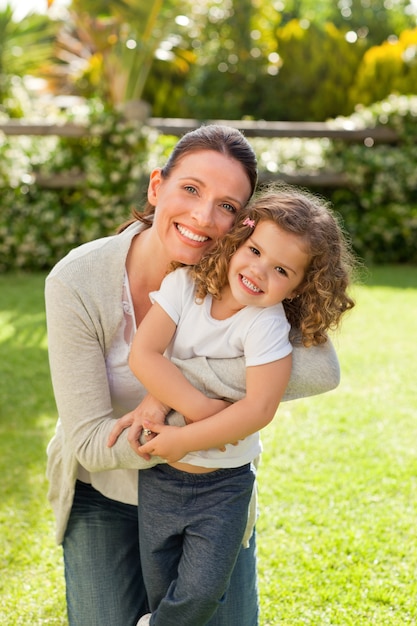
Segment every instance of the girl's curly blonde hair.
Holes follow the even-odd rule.
[[[303,280],[297,288],[297,297],[283,301],[284,308],[292,329],[292,340],[301,335],[302,343],[306,346],[322,344],[327,340],[327,330],[338,328],[342,314],[354,306],[354,302],[347,292],[356,262],[348,241],[335,215],[324,200],[308,192],[287,186],[276,185],[259,192],[245,210],[240,213],[232,230],[217,242],[214,248],[196,265],[190,269],[196,285],[196,299],[201,300],[209,293],[215,298],[221,298],[221,291],[228,282],[228,271],[230,259],[239,247],[250,237],[259,222],[271,221],[284,231],[297,235],[302,239],[309,259]]]

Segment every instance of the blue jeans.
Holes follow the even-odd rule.
[[[73,505],[63,545],[69,626],[135,626],[140,616],[148,612],[140,563],[138,532],[137,507],[122,504],[104,497],[89,485],[78,482]],[[248,549],[241,549],[233,572],[225,600],[206,626],[258,626],[258,601],[256,559],[256,538],[254,532]]]
[[[152,617],[151,626],[205,626],[227,597],[227,587],[240,550],[247,521],[248,509],[254,482],[254,474],[251,464],[236,468],[221,469],[208,473],[187,473],[166,465],[158,465],[139,474],[139,535],[142,566]]]
[[[139,617],[147,612],[146,596],[141,569],[138,538],[137,507],[120,503],[106,498],[91,486],[78,481],[72,509],[63,543],[68,617],[70,626],[136,626]]]

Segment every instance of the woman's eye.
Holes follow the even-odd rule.
[[[238,213],[237,212],[236,208],[232,205],[228,203],[223,203],[222,206],[224,208],[228,211],[234,214]]]
[[[185,186],[185,190],[193,194],[197,193],[197,192],[196,188],[190,185],[186,185],[188,186]]]

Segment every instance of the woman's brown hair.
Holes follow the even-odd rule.
[[[229,126],[217,124],[209,124],[202,126],[183,135],[173,149],[167,162],[161,171],[162,177],[166,179],[181,159],[188,154],[199,151],[215,151],[227,156],[239,162],[245,170],[251,189],[251,196],[254,192],[257,184],[257,162],[255,154],[251,146],[242,133],[237,129]],[[139,221],[149,228],[152,224],[152,220],[155,210],[153,205],[146,201],[143,211],[133,209],[132,214],[133,218],[121,226],[118,230],[119,233],[135,221]]]

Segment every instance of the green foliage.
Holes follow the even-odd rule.
[[[356,72],[362,57],[371,45],[376,46],[415,26],[415,18],[409,0],[382,3],[377,0],[317,3],[312,0],[289,0],[272,4],[261,0],[202,0],[196,3],[191,0],[173,1],[149,0],[71,0],[67,18],[63,23],[53,22],[46,16],[32,15],[18,23],[12,21],[10,7],[0,13],[0,97],[14,115],[23,115],[17,98],[7,101],[6,95],[16,75],[35,73],[47,79],[49,88],[55,93],[74,94],[89,98],[100,98],[107,107],[116,108],[130,100],[147,99],[155,116],[239,119],[245,117],[273,120],[321,120],[350,113],[358,101],[368,103],[387,96],[390,88],[402,93],[412,93],[415,82],[415,45],[401,41],[394,60],[394,44],[385,44],[382,55],[374,50],[363,65],[356,85]],[[55,56],[52,63],[52,46],[53,40]]]
[[[118,0],[109,3],[105,0],[72,0],[68,20],[63,26],[57,38],[57,57],[59,61],[58,70],[61,80],[60,88],[85,97],[101,98],[107,107],[116,107],[126,102],[142,99],[145,86],[154,60],[158,55],[159,47],[163,44],[170,46],[169,66],[174,72],[183,67],[186,52],[177,63],[173,49],[182,49],[181,40],[175,20],[176,15],[188,1],[179,2],[156,0]],[[174,38],[176,45],[171,45]],[[57,67],[53,68],[56,75]]]
[[[346,97],[363,53],[363,46],[360,40],[353,44],[348,43],[343,32],[330,23],[303,26],[302,22],[294,20],[277,30],[276,42],[277,50],[281,60],[281,67],[277,76],[268,80],[271,94],[264,106],[261,116],[267,119],[320,121],[338,115],[345,115],[352,112],[352,106]]]
[[[342,215],[356,250],[363,258],[374,263],[399,262],[417,263],[417,171],[415,165],[417,158],[417,97],[391,97],[386,100],[375,104],[368,108],[359,108],[349,121],[357,127],[371,127],[382,124],[392,127],[399,134],[400,142],[397,146],[377,145],[348,145],[335,143],[327,154],[328,163],[334,168],[346,174],[349,180],[348,188],[336,191],[331,194],[332,203]],[[342,126],[347,121],[341,119]]]
[[[357,101],[349,94],[355,90],[356,74],[362,58],[369,47],[399,35],[406,28],[412,28],[416,23],[407,0],[400,0],[387,6],[377,0],[340,2],[287,1],[283,3],[255,2],[251,0],[230,0],[224,3],[206,0],[206,20],[202,20],[201,3],[190,6],[190,24],[186,32],[188,36],[188,52],[195,51],[195,63],[190,55],[189,68],[180,76],[175,68],[173,84],[168,77],[173,68],[165,66],[165,74],[158,83],[161,67],[150,73],[145,90],[147,100],[156,106],[154,115],[161,116],[195,117],[201,119],[239,119],[244,117],[272,120],[321,120],[351,113]],[[172,84],[171,99],[165,95]],[[186,35],[183,39],[183,50],[187,48]],[[387,96],[386,91],[377,99]]]
[[[352,44],[347,42],[343,31],[328,23],[323,24],[316,23],[306,24],[301,20],[292,20],[276,30],[271,23],[268,29],[264,19],[253,11],[252,3],[247,0],[238,10],[232,3],[228,12],[224,10],[208,29],[205,44],[185,83],[186,95],[184,99],[187,114],[201,119],[208,118],[238,119],[244,116],[270,120],[321,120],[340,114],[349,114],[353,107],[345,96],[351,85],[365,48],[362,40]],[[222,94],[220,106],[218,94]]]
[[[414,338],[417,301],[417,268],[403,266],[371,268],[367,283],[354,289],[357,307],[349,314],[334,341],[341,365],[341,384],[335,391],[319,396],[282,404],[274,421],[262,433],[264,449],[258,475],[260,516],[258,523],[259,586],[261,606],[260,626],[409,626],[417,622],[415,567],[417,556],[415,525],[417,511],[415,385],[417,362]],[[61,549],[54,544],[54,520],[46,498],[46,446],[54,431],[56,414],[48,368],[43,291],[45,274],[0,274],[0,396],[2,401],[0,431],[0,525],[0,623],[5,626],[67,625]]]
[[[191,67],[185,85],[186,92],[182,100],[185,110],[180,115],[208,119],[212,118],[233,119],[247,115],[253,115],[257,109],[257,115],[262,116],[262,110],[258,108],[262,99],[259,89],[258,74],[264,72],[267,62],[262,54],[266,45],[254,38],[255,18],[256,11],[251,0],[232,0],[227,3],[209,3],[208,19],[201,33],[202,39],[199,43],[195,66]]]
[[[417,94],[417,29],[403,31],[398,39],[394,41],[386,41],[380,45],[370,48],[365,54],[361,62],[351,93],[351,102],[355,105],[360,103],[366,105],[382,100],[392,94]]]
[[[138,201],[139,191],[142,181],[142,166],[147,153],[147,136],[139,124],[127,121],[119,114],[96,110],[90,110],[88,117],[91,135],[80,139],[22,138],[7,138],[0,145],[0,182],[4,189],[0,202],[0,270],[5,271],[13,268],[37,270],[49,268],[71,248],[83,242],[113,233],[117,226],[129,217],[130,209]],[[52,179],[62,173],[69,174],[75,183],[74,187],[59,189],[44,189],[37,184],[36,177],[44,175]]]
[[[49,268],[71,248],[83,242],[113,233],[118,225],[128,219],[132,205],[141,208],[148,175],[152,168],[163,165],[176,140],[124,119],[120,114],[96,108],[90,109],[85,121],[90,124],[91,134],[85,138],[72,139],[13,137],[0,139],[0,185],[3,189],[0,199],[0,270],[25,269],[37,270]],[[361,108],[349,118],[337,118],[332,124],[359,128],[385,124],[398,131],[401,141],[396,145],[359,145],[327,140],[310,140],[290,139],[279,140],[253,139],[252,143],[259,160],[260,171],[271,174],[318,173],[329,170],[345,174],[349,183],[343,188],[318,190],[331,200],[336,210],[340,213],[357,253],[369,263],[417,263],[417,146],[416,135],[417,97],[393,97],[367,108]],[[63,173],[72,178],[72,186],[46,190],[37,183],[37,177],[53,178]]]
[[[413,15],[416,9],[411,0],[396,0],[392,2],[381,2],[381,0],[351,0],[336,2],[332,0],[316,2],[318,0],[284,0],[277,9],[280,13],[282,26],[294,19],[317,24],[330,22],[344,32],[348,30],[356,32],[359,38],[366,40],[367,46],[379,44],[393,34],[399,35],[402,30],[410,27],[413,23]],[[275,3],[271,3],[273,7]]]
[[[35,14],[27,16],[19,22],[14,21],[11,5],[7,4],[4,8],[0,8],[0,103],[2,110],[6,110],[14,117],[22,116],[23,112],[18,99],[13,97],[13,85],[18,77],[23,77],[28,74],[41,75],[47,63],[53,58],[53,43],[55,39],[57,28],[56,24],[44,16]]]
[[[356,32],[360,38],[366,39],[367,46],[379,44],[394,35],[399,35],[404,29],[409,28],[416,22],[412,15],[415,15],[416,9],[411,0],[395,0],[391,2],[381,2],[381,0],[350,0],[346,2],[328,2],[324,3],[328,11],[327,19],[343,30],[348,30]]]

